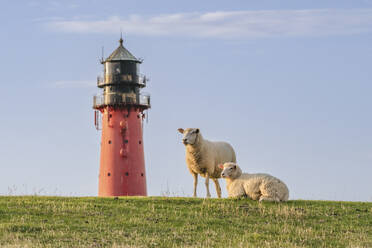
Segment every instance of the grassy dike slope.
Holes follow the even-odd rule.
[[[36,196],[14,197],[1,196],[0,201],[0,247],[372,247],[372,203],[312,201],[291,201],[282,204],[268,203],[260,203],[245,199],[204,199],[153,197],[140,198],[134,197],[107,198],[41,197]]]

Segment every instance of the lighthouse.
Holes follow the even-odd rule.
[[[95,111],[95,125],[97,129],[102,131],[101,142],[98,196],[147,196],[144,152],[143,131],[142,129],[145,116],[144,111],[150,108],[150,96],[142,93],[141,90],[146,86],[147,80],[145,76],[140,73],[140,65],[142,61],[131,54],[123,45],[123,38],[119,39],[119,47],[105,60],[102,58],[101,62],[104,68],[103,76],[97,77],[97,87],[103,90],[102,94],[94,96],[93,101],[93,108]]]

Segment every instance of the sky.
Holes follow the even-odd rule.
[[[123,32],[124,46],[137,57],[144,59],[140,71],[151,79],[144,91],[151,94],[152,107],[148,113],[148,121],[143,125],[148,194],[154,196],[192,196],[193,180],[186,167],[184,147],[176,128],[199,127],[205,139],[227,141],[235,148],[238,165],[246,172],[253,173],[260,172],[269,173],[281,179],[288,185],[291,199],[362,201],[372,201],[372,69],[372,0],[284,0],[222,1],[218,0],[158,1],[100,1],[96,0],[66,1],[33,0],[5,1],[1,3],[0,34],[2,87],[4,91],[0,100],[2,111],[0,126],[0,195],[31,195],[96,196],[98,189],[100,134],[94,127],[93,96],[101,92],[96,86],[96,76],[102,74],[102,66],[99,62],[103,46],[106,58],[119,44],[120,32]],[[199,180],[198,196],[205,197],[204,180]],[[212,182],[210,186],[212,197],[217,196]],[[223,190],[223,198],[227,196],[224,182],[220,180]]]

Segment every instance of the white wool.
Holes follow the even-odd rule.
[[[194,178],[194,192],[193,196],[196,197],[197,180],[198,174],[206,178],[205,182],[207,193],[207,197],[210,197],[209,186],[209,177],[213,180],[215,184],[218,197],[221,198],[221,189],[218,182],[218,178],[220,178],[222,169],[217,165],[227,162],[236,162],[236,156],[234,150],[231,145],[225,142],[214,142],[203,139],[203,138],[198,128],[189,128],[185,129],[178,129],[180,133],[184,135],[183,139],[186,149],[186,163],[188,168],[190,172]]]
[[[234,163],[225,163],[223,166],[222,177],[226,179],[226,184],[229,197],[242,197],[246,196],[254,200],[265,201],[274,201],[276,202],[287,201],[289,196],[289,192],[287,187],[284,182],[279,179],[268,174],[253,174],[243,173],[238,165]]]

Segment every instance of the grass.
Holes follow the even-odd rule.
[[[305,201],[298,200],[280,204],[270,203],[260,203],[246,199],[209,199],[150,197],[143,198],[135,197],[105,198],[49,197],[29,196],[9,197],[1,196],[0,201],[0,247],[7,247],[372,247],[372,203],[352,202]]]

